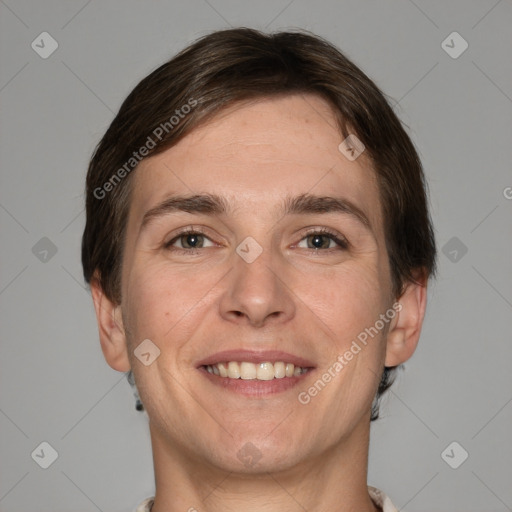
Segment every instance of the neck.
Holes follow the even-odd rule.
[[[236,473],[197,459],[197,455],[171,443],[161,432],[150,424],[154,462],[156,490],[152,512],[233,512],[241,510],[245,512],[280,512],[284,510],[292,512],[322,512],[326,511],[345,512],[356,510],[360,512],[375,512],[379,510],[370,499],[367,489],[367,467],[369,436],[369,425],[365,423],[353,431],[349,439],[344,439],[327,450],[290,467],[273,472],[267,471],[244,473]]]

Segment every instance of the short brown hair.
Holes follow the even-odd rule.
[[[399,298],[407,281],[414,281],[418,271],[425,279],[434,274],[436,261],[435,241],[427,204],[426,185],[420,160],[412,142],[383,94],[369,77],[329,42],[306,32],[282,32],[267,34],[245,28],[218,31],[201,38],[143,79],[128,96],[97,147],[89,165],[86,184],[86,224],[82,241],[82,261],[85,281],[98,280],[107,297],[117,303],[121,303],[121,285],[120,280],[126,222],[130,204],[132,171],[140,160],[168,149],[201,123],[218,113],[225,107],[244,100],[300,93],[315,94],[328,102],[335,112],[343,139],[353,132],[363,143],[378,179],[394,296]],[[378,418],[378,402],[381,395],[392,383],[395,368],[385,368],[372,409],[372,419]]]

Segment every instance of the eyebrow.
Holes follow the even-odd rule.
[[[141,224],[141,230],[153,220],[166,215],[177,212],[185,212],[193,214],[219,215],[228,213],[233,210],[225,198],[214,194],[198,194],[194,195],[174,195],[167,198],[144,214]],[[281,206],[281,216],[296,214],[319,214],[340,213],[349,215],[371,231],[371,225],[365,213],[350,201],[342,197],[322,196],[305,193],[297,196],[285,198]]]

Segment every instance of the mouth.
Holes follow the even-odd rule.
[[[308,372],[311,369],[307,367],[296,366],[292,363],[281,361],[272,362],[268,361],[261,362],[257,364],[251,362],[245,361],[240,362],[236,361],[228,361],[210,365],[203,365],[202,367],[211,374],[225,378],[233,379],[252,380],[266,381],[285,378],[297,377]]]
[[[232,391],[248,396],[260,397],[288,390],[295,386],[304,379],[306,375],[314,370],[314,365],[306,359],[279,351],[267,351],[263,352],[242,350],[226,351],[215,354],[200,362],[198,368],[210,382],[223,388]]]

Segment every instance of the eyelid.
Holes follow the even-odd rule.
[[[341,249],[347,249],[350,245],[349,241],[340,233],[325,227],[311,227],[301,237],[295,246],[309,236],[315,234],[325,235],[330,237]],[[175,242],[182,236],[190,234],[199,234],[203,236],[211,242],[215,244],[217,243],[208,236],[205,229],[200,226],[189,226],[182,229],[173,235],[171,239],[163,244],[163,248],[170,249]],[[172,250],[189,253],[193,253],[205,248],[196,248],[186,249],[178,247],[173,247]],[[335,248],[325,249],[317,249],[309,248],[307,249],[316,252],[333,250]]]
[[[171,239],[163,244],[163,247],[167,249],[171,248],[173,243],[174,243],[181,237],[185,235],[192,234],[199,234],[203,236],[213,243],[217,243],[206,234],[206,230],[199,226],[189,226],[182,229],[173,235]],[[200,249],[202,248],[194,249],[184,249],[176,246],[173,250],[181,251],[189,253]]]
[[[312,227],[307,230],[304,234],[299,241],[300,242],[305,238],[313,234],[319,234],[328,236],[343,249],[349,249],[350,243],[346,237],[340,233],[336,231],[329,228],[323,227]],[[309,248],[310,251],[319,252],[319,249],[313,249]],[[330,249],[324,249],[321,251],[328,251],[334,249],[332,248]]]

